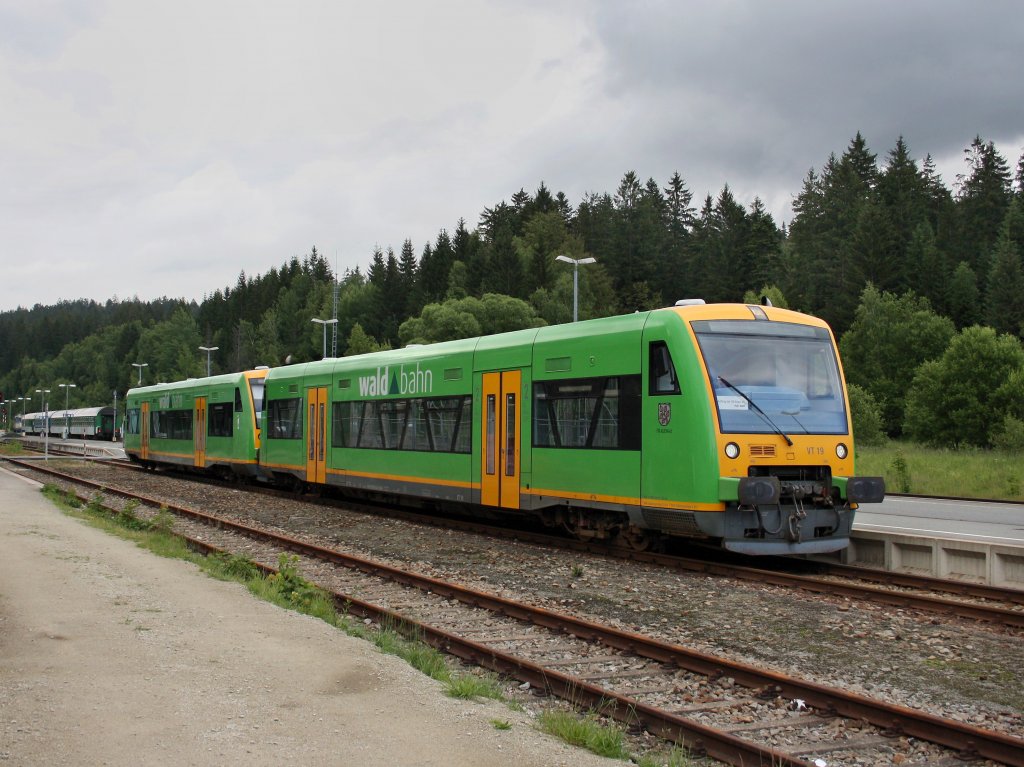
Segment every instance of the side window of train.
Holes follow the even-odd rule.
[[[650,344],[649,351],[649,391],[650,395],[661,394],[680,394],[680,388],[671,356],[666,343],[662,341],[655,341]]]
[[[234,408],[235,412],[241,412],[243,409],[242,399],[239,387],[235,387],[234,394]]]

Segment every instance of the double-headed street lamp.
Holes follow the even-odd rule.
[[[148,366],[148,363],[131,363],[132,367],[138,368],[138,385],[141,386],[142,378],[142,368]]]
[[[323,345],[322,358],[326,360],[326,338],[327,326],[336,324],[339,320],[335,318],[327,320],[312,318],[312,322],[323,326]]]
[[[76,384],[72,383],[65,384],[58,384],[59,388],[65,388],[66,395],[65,418],[65,423],[64,438],[66,439],[70,433],[69,414],[68,410],[69,404],[69,394],[70,388],[76,388]]]
[[[211,353],[219,349],[219,347],[215,346],[213,347],[199,346],[198,349],[207,353],[207,370],[206,374],[209,378],[211,374]]]
[[[573,322],[578,321],[578,266],[595,263],[597,259],[590,257],[576,259],[563,255],[558,255],[555,260],[567,263],[572,263],[574,267],[573,294]]]

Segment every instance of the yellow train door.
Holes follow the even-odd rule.
[[[481,504],[516,509],[520,508],[521,370],[483,373],[482,399]]]
[[[307,389],[306,403],[307,423],[307,470],[306,481],[313,483],[326,484],[326,425],[327,387],[312,387]]]
[[[206,452],[207,426],[207,397],[196,397],[194,403],[193,437],[194,445],[194,467],[205,468]]]
[[[149,403],[143,402],[141,405],[141,411],[139,428],[140,434],[140,446],[141,458],[146,461],[149,457],[150,431],[151,427],[149,413]]]

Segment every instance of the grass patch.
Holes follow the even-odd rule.
[[[585,748],[601,756],[617,759],[626,759],[630,756],[625,746],[624,732],[620,727],[602,723],[594,712],[581,716],[572,712],[560,711],[543,711],[538,718],[538,723],[541,730],[561,739],[572,745]]]
[[[479,676],[464,674],[451,679],[446,684],[445,693],[452,698],[473,700],[481,698],[501,700],[505,697],[498,679],[491,675]]]
[[[638,767],[689,767],[693,764],[688,750],[680,746],[675,746],[667,751],[659,751],[657,750],[646,753],[635,760]]]
[[[333,626],[339,626],[340,621],[331,595],[319,587],[307,581],[300,576],[298,570],[299,559],[296,555],[280,554],[278,562],[278,572],[267,576],[258,571],[256,577],[246,577],[244,582],[251,593],[260,598],[279,606],[318,618]],[[238,562],[231,563],[232,573],[237,573],[240,566]]]
[[[432,647],[414,638],[410,638],[397,628],[392,626],[383,626],[373,635],[372,640],[381,651],[401,658],[425,675],[447,684],[452,680],[452,674],[447,665],[444,655]]]
[[[0,455],[15,456],[22,456],[25,452],[24,448],[20,442],[14,441],[8,441],[4,442],[0,442]]]
[[[955,449],[931,448],[908,442],[892,441],[883,446],[856,446],[856,474],[863,476],[884,476],[889,491],[934,495],[1024,501],[1024,462],[1019,454],[995,450],[972,448]]]
[[[491,718],[490,722],[493,727],[497,730],[506,731],[512,729],[512,724],[506,720],[492,719]]]
[[[951,671],[980,680],[989,680],[1002,685],[1012,683],[1015,679],[1014,673],[1006,669],[1001,669],[988,664],[964,660],[949,660],[934,658],[925,659],[925,665],[947,673]]]

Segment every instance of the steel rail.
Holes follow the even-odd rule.
[[[936,591],[961,596],[1008,602],[1024,605],[1024,590],[1004,588],[985,584],[951,580],[928,576],[872,569],[871,568],[809,560],[826,572],[837,576],[896,586]]]
[[[928,595],[895,591],[854,583],[844,583],[808,575],[783,572],[747,565],[612,547],[603,544],[559,537],[548,534],[507,528],[458,518],[444,517],[442,522],[435,517],[406,510],[388,510],[388,515],[437,526],[442,525],[498,537],[509,537],[523,541],[662,566],[682,571],[735,578],[784,587],[797,588],[818,594],[840,596],[896,607],[980,621],[1019,629],[1024,627],[1024,611],[991,604],[977,604]],[[861,568],[810,561],[815,566],[828,569],[838,576],[919,589],[939,590],[958,595],[1024,605],[1024,591],[895,573],[880,572]],[[346,500],[347,507],[364,513],[381,514],[381,508],[367,503]],[[255,491],[294,497],[294,494],[272,488],[257,487]],[[123,468],[130,465],[117,461],[105,461]]]
[[[1024,767],[1024,739],[1018,738],[774,672],[541,608],[525,605],[515,601],[315,545],[149,497],[114,489],[47,469],[52,475],[167,508],[185,516],[325,561],[380,576],[423,590],[454,598],[466,604],[601,643],[610,647],[716,679],[724,675],[749,688],[770,688],[777,693],[802,700],[826,714],[864,720],[891,733],[909,736],[958,750],[962,755],[992,759],[1004,764]],[[526,680],[540,687],[544,679],[556,680],[543,688],[558,693],[563,683],[582,693],[589,685],[538,666]],[[502,655],[496,651],[468,640],[458,639],[474,659]],[[652,718],[658,710],[621,695],[626,711],[641,711]],[[662,712],[669,717],[661,724],[651,723],[657,732],[693,722]],[[532,665],[510,656],[501,663],[524,667]],[[604,700],[614,698],[615,693],[594,687]],[[452,635],[433,629],[448,642],[453,642]],[[386,611],[393,620],[407,620],[404,616]],[[780,764],[807,764],[802,761],[784,761]]]

